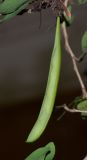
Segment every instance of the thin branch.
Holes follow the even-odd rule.
[[[87,110],[82,111],[84,110],[80,110],[73,108],[74,109],[67,108],[69,107],[65,104],[60,107],[64,108],[65,111],[72,113],[83,113],[87,114]]]
[[[86,157],[82,160],[87,160],[87,154]]]
[[[77,62],[81,62],[86,55],[87,53],[84,53],[82,54],[78,57],[74,56],[76,55],[73,56],[74,58]],[[69,2],[72,3],[70,0],[65,0],[64,4],[65,6],[66,7],[67,7]],[[64,10],[64,15],[66,15],[65,11]],[[68,12],[71,12],[68,10],[67,8]],[[71,15],[71,14],[72,13],[68,14]]]
[[[80,84],[83,96],[83,98],[87,98],[87,94],[85,86],[83,82],[80,74],[77,66],[75,55],[72,50],[69,43],[68,36],[66,28],[66,25],[64,21],[62,25],[63,34],[65,42],[65,47],[70,56],[72,60],[74,70],[76,74]]]
[[[67,6],[69,1],[70,0],[65,0],[64,4],[66,5],[64,6]]]
[[[79,57],[75,57],[76,61],[80,62],[83,61],[84,58],[87,54],[85,51],[84,53],[82,53]]]
[[[64,116],[66,112],[65,110],[57,119],[57,121],[61,120]]]

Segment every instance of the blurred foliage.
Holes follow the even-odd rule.
[[[55,146],[53,142],[51,142],[46,145],[46,146],[39,148],[31,153],[25,160],[53,160],[55,153]]]
[[[87,3],[87,0],[78,0],[79,5],[80,4],[84,4]]]
[[[85,31],[84,35],[83,33],[81,44],[82,48],[82,52],[85,53],[87,52],[87,31]]]

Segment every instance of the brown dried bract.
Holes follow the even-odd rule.
[[[61,16],[63,13],[65,9],[64,2],[64,0],[52,0],[52,2],[51,7],[53,11],[56,16]]]
[[[64,4],[64,0],[35,0],[30,3],[32,4],[29,4],[28,9],[29,14],[30,13],[34,11],[42,11],[40,10],[45,9],[51,7],[52,10],[55,15],[56,16],[60,16],[60,18],[65,10],[65,12],[68,16],[68,11]]]

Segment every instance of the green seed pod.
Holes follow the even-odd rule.
[[[33,142],[39,138],[45,129],[47,125],[52,113],[55,100],[57,90],[57,86],[59,81],[60,70],[61,56],[60,38],[60,19],[58,16],[57,21],[56,31],[54,47],[51,59],[49,74],[48,79],[45,95],[43,101],[39,115],[37,120],[35,124],[28,137],[27,142]]]

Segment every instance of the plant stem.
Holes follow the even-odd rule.
[[[61,107],[65,109],[63,110],[73,113],[87,113],[86,109],[85,111],[84,111],[76,109],[72,109],[68,108],[69,107],[65,104]]]
[[[70,56],[72,60],[74,70],[76,74],[81,87],[82,92],[83,96],[83,98],[87,98],[87,92],[85,86],[83,82],[80,74],[77,66],[75,55],[72,50],[69,43],[68,36],[66,28],[66,25],[64,21],[62,25],[63,34],[65,42],[65,47]]]

